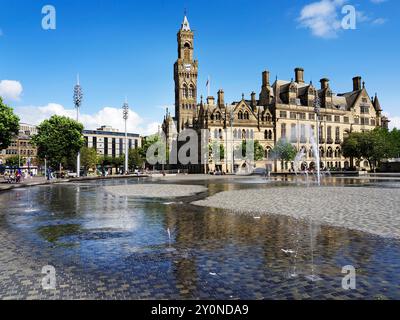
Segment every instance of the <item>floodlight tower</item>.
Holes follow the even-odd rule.
[[[125,99],[125,103],[123,105],[123,117],[125,124],[125,174],[128,174],[128,139],[127,126],[127,122],[129,115],[129,106],[127,100],[128,99]]]
[[[75,108],[76,108],[77,113],[76,117],[78,123],[79,121],[79,116],[80,108],[82,103],[83,97],[82,87],[80,86],[79,75],[78,73],[77,78],[77,83],[74,88],[74,92],[73,99]],[[78,151],[77,160],[77,177],[80,177],[80,151]]]

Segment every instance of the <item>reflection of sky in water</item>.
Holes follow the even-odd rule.
[[[283,216],[263,216],[258,219],[243,215],[234,215],[218,210],[191,206],[190,201],[198,200],[198,196],[172,201],[135,200],[106,193],[100,186],[124,183],[137,183],[136,180],[117,180],[47,186],[14,191],[0,194],[0,228],[16,233],[22,244],[39,252],[46,251],[55,259],[63,264],[77,263],[83,271],[91,272],[95,269],[109,276],[128,270],[129,278],[146,278],[151,274],[159,282],[166,281],[173,286],[178,284],[188,288],[188,297],[197,297],[196,293],[210,285],[233,289],[225,298],[235,297],[254,298],[254,287],[272,297],[275,289],[282,291],[305,287],[304,276],[310,274],[310,236],[307,222],[294,220]],[[400,250],[399,241],[381,238],[358,232],[322,226],[314,224],[313,232],[315,271],[336,284],[328,290],[337,290],[340,285],[341,267],[348,264],[353,264],[360,269],[360,285],[370,289],[368,295],[372,296],[384,292],[390,297],[400,298],[398,287],[400,276],[396,270],[400,264]],[[285,182],[262,184],[262,179],[243,179],[243,181],[209,182],[209,195],[222,191],[243,188],[268,188]],[[334,184],[341,185],[351,183],[358,185],[392,185],[393,181],[372,182],[346,179],[333,179]],[[287,277],[295,269],[301,276],[288,282]],[[205,185],[204,181],[181,181],[180,183]],[[285,250],[297,251],[296,258]],[[171,243],[169,243],[167,229],[171,230]]]

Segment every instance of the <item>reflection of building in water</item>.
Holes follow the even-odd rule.
[[[187,224],[182,225],[181,220],[187,220],[184,218],[182,219],[178,218],[177,212],[175,208],[171,206],[165,206],[165,215],[164,230],[170,230],[172,239],[171,246],[177,250],[177,256],[174,256],[173,263],[173,270],[175,277],[177,288],[182,292],[182,298],[189,298],[195,296],[198,289],[198,267],[197,265],[198,261],[196,256],[191,251],[192,248],[188,247],[186,241],[181,239],[182,232],[180,228],[183,227],[183,233],[187,233]]]
[[[178,44],[178,59],[174,66],[175,92],[175,114],[173,118],[168,111],[164,119],[163,128],[169,142],[185,129],[190,128],[199,132],[202,128],[209,131],[209,143],[222,145],[226,153],[224,161],[216,163],[209,159],[206,165],[193,165],[189,167],[192,171],[203,172],[209,170],[231,171],[232,159],[236,168],[243,164],[243,160],[233,158],[233,150],[242,144],[243,139],[259,140],[264,152],[264,158],[256,163],[256,167],[266,168],[267,163],[279,172],[289,170],[293,164],[272,160],[270,152],[278,141],[283,139],[291,143],[298,151],[305,149],[303,168],[314,169],[316,166],[310,139],[311,135],[316,136],[316,115],[314,111],[314,101],[318,95],[321,102],[320,132],[320,143],[319,148],[322,168],[333,168],[342,169],[350,167],[350,160],[343,157],[341,147],[344,138],[352,131],[358,132],[371,130],[377,127],[388,127],[389,120],[382,115],[382,109],[377,95],[371,97],[367,91],[365,84],[359,76],[354,77],[352,90],[342,93],[334,93],[328,78],[321,79],[319,88],[311,82],[305,83],[304,69],[296,67],[294,77],[290,80],[277,79],[271,84],[269,70],[262,73],[261,89],[258,98],[254,91],[247,100],[243,94],[241,100],[226,104],[224,91],[219,89],[216,100],[212,95],[198,103],[198,61],[194,59],[194,34],[190,27],[186,16],[177,36]],[[363,161],[356,164],[359,168],[368,168],[368,163]]]
[[[85,146],[87,147],[96,149],[98,154],[101,155],[113,157],[118,157],[124,155],[125,151],[125,133],[111,127],[107,126],[103,126],[95,130],[84,130],[83,133],[85,140]],[[141,139],[139,135],[134,133],[128,133],[128,149],[135,149],[141,147]]]
[[[384,160],[382,163],[382,170],[386,172],[400,172],[400,158],[394,158],[392,159]]]

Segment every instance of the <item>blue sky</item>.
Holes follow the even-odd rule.
[[[320,78],[328,77],[335,92],[351,91],[353,75],[361,75],[371,96],[377,91],[383,108],[400,127],[399,84],[400,70],[399,19],[400,5],[398,0],[314,0],[281,1],[237,0],[170,1],[158,0],[149,1],[75,0],[0,0],[0,91],[8,104],[15,107],[25,121],[38,122],[52,113],[72,115],[72,89],[78,72],[85,95],[82,111],[85,126],[92,127],[108,124],[118,127],[122,126],[120,108],[127,95],[132,111],[129,130],[147,134],[156,129],[164,114],[163,107],[174,105],[173,64],[177,57],[176,34],[182,21],[185,7],[192,28],[195,32],[195,55],[199,62],[199,94],[206,94],[206,77],[211,75],[213,95],[220,88],[224,89],[227,101],[240,100],[242,92],[248,97],[251,91],[259,92],[261,84],[261,72],[266,69],[270,70],[272,78],[289,79],[293,77],[293,69],[298,66],[305,68],[305,80],[318,83]],[[343,16],[341,11],[344,5],[354,5],[357,15],[356,30],[344,30],[338,26]],[[42,30],[42,6],[52,4],[56,8],[57,30]]]

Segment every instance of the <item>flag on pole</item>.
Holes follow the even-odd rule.
[[[206,84],[207,90],[207,97],[211,96],[210,95],[210,76],[208,76]]]

